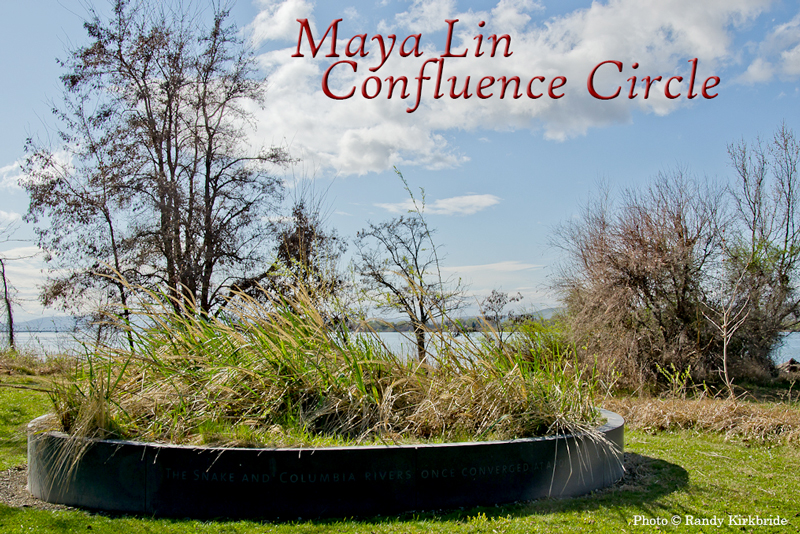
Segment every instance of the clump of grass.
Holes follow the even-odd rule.
[[[605,403],[605,407],[622,415],[629,428],[650,432],[688,430],[720,433],[727,439],[767,443],[800,442],[800,410],[787,404],[755,403],[727,397],[723,399],[711,398],[664,398],[649,398],[624,397],[608,399]]]
[[[44,376],[61,374],[74,367],[74,359],[67,355],[51,355],[41,356],[29,350],[18,350],[7,348],[0,351],[0,374],[9,375]]]
[[[432,332],[437,353],[423,362],[391,353],[376,335],[352,334],[344,325],[332,324],[300,289],[291,300],[266,295],[260,300],[238,293],[219,317],[204,316],[174,305],[164,296],[151,293],[130,325],[117,325],[131,334],[134,347],[97,346],[84,357],[72,376],[55,384],[51,395],[62,430],[79,437],[106,437],[187,444],[243,446],[316,446],[348,444],[508,439],[584,430],[595,423],[593,379],[571,363],[570,350],[546,338],[533,326],[504,342],[495,331],[475,339],[441,330]]]

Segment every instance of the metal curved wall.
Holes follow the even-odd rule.
[[[94,439],[70,473],[59,467],[59,454],[68,438],[63,433],[28,433],[29,491],[44,501],[102,510],[172,517],[212,518],[216,517],[294,519],[298,518],[359,516],[509,503],[539,498],[581,495],[611,484],[623,476],[624,420],[618,415],[601,409],[607,423],[598,429],[603,438],[599,440],[582,435],[536,438],[505,441],[417,445],[292,449],[207,448]]]

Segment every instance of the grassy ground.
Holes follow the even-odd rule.
[[[0,424],[0,470],[4,470],[27,462],[27,441],[25,430],[27,423],[33,418],[51,411],[51,404],[46,394],[23,388],[39,388],[43,386],[43,379],[33,376],[17,376],[0,380]]]
[[[179,533],[307,533],[330,532],[361,533],[426,533],[475,532],[498,533],[563,532],[652,532],[656,527],[637,524],[637,516],[669,522],[676,515],[681,525],[661,525],[658,530],[674,532],[800,532],[800,469],[800,448],[796,444],[754,443],[733,439],[726,441],[721,434],[682,430],[675,432],[663,431],[650,434],[640,431],[628,431],[626,445],[628,474],[623,482],[610,489],[582,498],[544,500],[525,504],[441,513],[341,521],[310,521],[294,523],[272,523],[217,521],[164,520],[141,517],[110,517],[77,511],[47,512],[28,508],[18,509],[0,505],[0,533],[38,532]],[[47,397],[41,393],[0,386],[0,467],[4,469],[25,462],[24,423],[49,409]],[[774,527],[729,525],[729,515],[779,517],[789,520],[787,525]],[[719,515],[724,521],[723,527],[686,526],[687,516],[710,519]],[[39,377],[5,376],[0,384],[37,386]]]

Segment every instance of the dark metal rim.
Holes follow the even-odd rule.
[[[337,451],[387,449],[428,449],[493,445],[509,443],[521,443],[568,439],[578,437],[583,434],[564,434],[509,440],[479,441],[424,444],[408,444],[377,446],[373,445],[365,446],[348,446],[324,447],[325,450]],[[292,447],[286,448],[210,447],[124,440],[85,438],[88,442],[118,445],[129,445],[143,447],[188,449],[186,450],[221,451],[239,450],[256,451],[260,450],[269,451],[274,450],[304,452],[319,450],[315,448]],[[625,421],[619,414],[601,408],[597,408],[598,413],[607,421],[596,429],[599,433],[605,433],[623,426]],[[28,425],[29,433],[36,433],[34,429],[44,420],[53,414],[46,414],[32,420]],[[59,431],[46,431],[45,433],[61,439],[69,438],[69,434]]]

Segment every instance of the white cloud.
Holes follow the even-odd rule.
[[[0,188],[5,189],[14,189],[19,190],[20,189],[19,181],[22,176],[21,169],[21,165],[18,161],[0,168]]]
[[[508,28],[508,31],[519,31],[523,29],[532,18],[526,13],[534,11],[541,11],[545,9],[540,3],[532,0],[500,0],[496,6],[491,10],[491,18],[495,26],[499,28]]]
[[[450,19],[452,15],[456,10],[456,4],[455,0],[413,0],[411,7],[406,11],[397,14],[395,18],[401,27],[416,32],[424,32],[428,33],[447,28],[445,20]]]
[[[471,194],[467,195],[459,196],[436,200],[432,203],[425,205],[424,210],[425,214],[446,215],[471,215],[497,204],[500,202],[500,198],[490,194]],[[385,209],[393,213],[405,213],[415,210],[415,203],[410,199],[400,203],[390,203],[374,204],[377,206]]]
[[[515,272],[543,268],[543,265],[531,264],[513,260],[488,264],[463,266],[442,267],[442,271],[448,272],[461,273],[490,272]]]
[[[770,81],[775,75],[786,78],[793,78],[800,75],[800,12],[793,19],[788,22],[776,25],[758,46],[757,55],[750,64],[746,72],[736,80],[742,83],[762,83]]]
[[[0,226],[4,226],[21,220],[21,214],[14,212],[7,212],[0,209]]]
[[[783,71],[787,76],[795,76],[800,75],[800,44],[791,49],[782,52],[781,55]]]
[[[361,21],[362,17],[356,8],[351,6],[344,9],[343,14],[343,18],[349,21]]]
[[[50,155],[44,168],[40,167],[37,172],[33,177],[37,183],[42,180],[59,177],[74,171],[72,163],[72,153],[62,149],[54,152]],[[5,188],[15,190],[23,190],[19,182],[24,178],[32,178],[22,173],[22,165],[20,161],[13,162],[13,164],[0,168],[0,188]]]
[[[269,1],[253,24],[254,34],[291,40],[291,47],[262,54],[261,64],[270,72],[267,109],[256,111],[260,131],[292,138],[293,146],[317,155],[320,164],[346,175],[386,170],[395,165],[415,164],[435,169],[459,165],[469,160],[442,135],[449,130],[539,130],[548,139],[560,140],[585,134],[589,129],[631,121],[635,110],[664,116],[692,103],[683,97],[673,100],[665,97],[662,82],[655,83],[647,101],[640,97],[628,100],[626,80],[631,76],[684,76],[680,92],[685,95],[693,57],[699,59],[696,88],[709,76],[718,75],[738,60],[732,50],[734,31],[768,7],[771,0],[675,0],[671,1],[611,0],[542,21],[534,21],[531,15],[541,16],[541,4],[530,0],[500,0],[483,11],[464,10],[453,0],[413,0],[407,10],[367,34],[369,55],[358,59],[356,73],[346,64],[339,65],[329,78],[333,94],[344,95],[355,87],[355,96],[344,100],[329,99],[322,91],[321,79],[331,60],[311,58],[304,40],[305,58],[293,58],[299,26],[294,18],[313,18],[310,0]],[[469,75],[472,93],[481,77],[519,76],[523,83],[541,74],[548,82],[560,74],[567,78],[563,99],[497,98],[480,99],[473,95],[469,100],[449,98],[449,77],[458,77],[457,92]],[[475,50],[475,34],[511,34],[511,57],[489,57],[488,36],[483,43],[484,56],[445,59],[442,91],[448,96],[433,99],[433,81],[424,82],[420,107],[412,114],[405,111],[414,105],[418,72],[424,61],[442,55],[446,18],[457,18],[452,51]],[[376,41],[368,41],[379,30],[385,37],[391,24],[410,33],[422,33],[423,57],[400,57],[397,52],[406,33],[399,31],[395,50],[377,72],[368,71],[382,62]],[[594,65],[607,60],[621,61],[625,67],[620,74],[613,65],[606,65],[597,76],[597,88],[606,92],[623,85],[620,98],[602,102],[588,95],[585,82]],[[408,77],[410,98],[400,99],[397,94],[389,100],[387,76]],[[362,97],[362,83],[369,75],[382,79],[382,90],[374,100]],[[800,50],[783,48],[781,67],[785,73],[800,67]],[[341,61],[353,29],[341,24],[337,46]],[[753,80],[767,76],[765,63],[749,72]],[[331,22],[326,20],[314,26],[317,41]],[[783,36],[793,33],[791,23],[779,32]],[[426,74],[435,77],[437,65],[429,65]],[[375,92],[377,83],[374,79],[367,88]],[[477,25],[481,19],[487,23],[481,30]],[[636,61],[641,66],[636,71],[630,66]],[[499,92],[498,81],[491,92]]]
[[[294,219],[290,216],[282,215],[273,215],[269,216],[260,217],[262,222],[267,222],[279,225],[282,224],[287,224],[292,223]]]
[[[749,84],[765,82],[769,81],[773,77],[775,70],[773,65],[762,58],[756,58],[748,67],[746,71],[738,79],[741,83],[745,83]]]
[[[783,74],[792,77],[800,74],[800,12],[792,20],[784,24],[778,25],[768,39],[768,46],[780,53],[780,67]]]
[[[257,45],[270,40],[296,39],[299,32],[299,25],[295,19],[309,18],[313,10],[313,1],[305,0],[259,0],[261,10],[254,21],[247,27],[253,32],[252,37]],[[310,20],[315,37],[318,30]]]
[[[495,263],[476,265],[467,265],[442,267],[441,271],[451,278],[457,278],[469,288],[468,293],[474,300],[471,313],[477,312],[477,305],[481,299],[489,295],[492,289],[499,289],[513,295],[518,292],[522,294],[524,299],[521,306],[526,307],[533,305],[537,307],[546,307],[554,305],[557,300],[545,287],[545,278],[546,272],[544,266],[517,260],[510,260]]]

